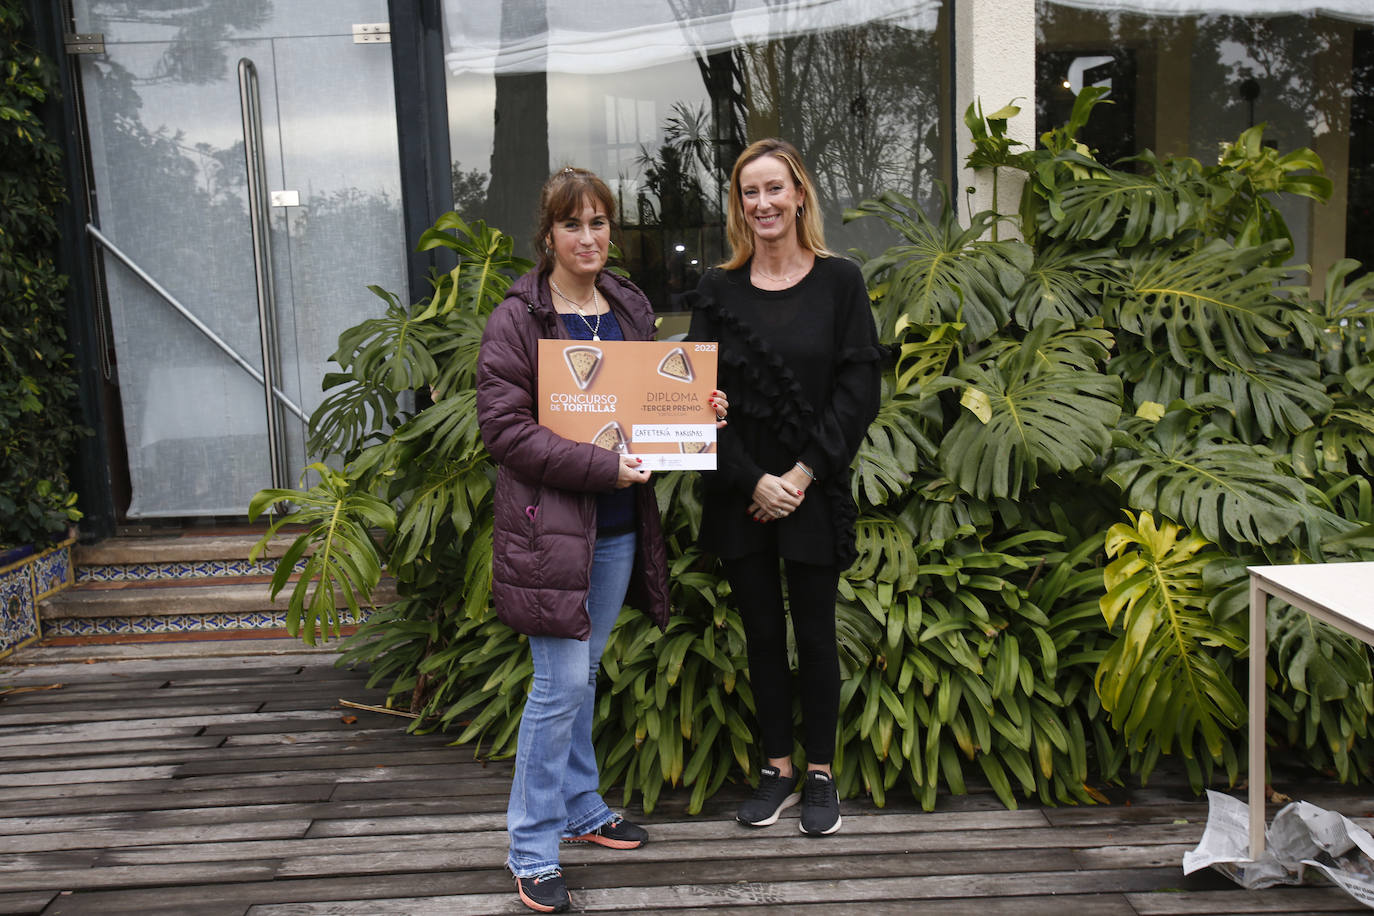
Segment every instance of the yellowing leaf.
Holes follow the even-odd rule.
[[[992,409],[990,400],[987,394],[979,389],[970,387],[965,389],[960,399],[960,403],[980,420],[984,425],[992,420]]]
[[[1139,405],[1135,415],[1140,418],[1156,422],[1162,418],[1166,412],[1165,406],[1157,402],[1151,401],[1145,401]]]

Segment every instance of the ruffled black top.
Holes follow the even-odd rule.
[[[719,471],[707,474],[700,546],[728,560],[768,548],[776,535],[779,553],[784,559],[847,568],[856,557],[854,527],[857,511],[850,488],[850,466],[879,407],[882,364],[888,350],[879,344],[867,293],[858,266],[842,257],[817,258],[810,273],[786,290],[761,290],[750,282],[750,265],[732,271],[710,270],[699,283],[688,339],[720,341],[718,385],[730,399],[729,423],[719,434]],[[758,524],[747,511],[756,483],[766,473],[782,475],[799,460],[813,469],[817,477],[797,511],[778,521]]]

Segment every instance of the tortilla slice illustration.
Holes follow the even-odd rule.
[[[704,441],[679,441],[680,452],[686,454],[699,454],[708,453],[711,449],[712,443]]]
[[[657,370],[660,375],[679,381],[691,383],[694,379],[694,373],[685,351],[682,347],[675,347],[666,354],[658,365]]]
[[[622,428],[618,422],[612,421],[601,428],[592,440],[593,444],[619,453],[626,454],[630,451]]]
[[[563,352],[571,374],[579,389],[586,389],[592,382],[602,362],[602,352],[599,348],[588,346],[579,345],[565,348]]]

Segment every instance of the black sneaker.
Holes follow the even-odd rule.
[[[800,832],[809,836],[821,836],[834,834],[840,829],[842,821],[836,787],[830,775],[818,770],[810,770],[804,780]]]
[[[778,768],[767,766],[762,768],[758,786],[750,799],[740,805],[736,817],[741,824],[757,827],[769,826],[777,821],[781,811],[796,804],[801,797],[796,791],[795,776],[783,778]]]
[[[522,902],[530,909],[543,913],[564,912],[570,908],[571,902],[561,870],[554,869],[537,876],[529,877],[516,877],[517,892]]]
[[[648,833],[644,828],[629,822],[617,814],[593,831],[567,839],[567,842],[584,843],[592,843],[614,849],[633,849],[642,846],[648,839]]]

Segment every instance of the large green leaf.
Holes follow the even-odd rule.
[[[1138,336],[1147,349],[1166,349],[1180,366],[1195,367],[1197,351],[1216,367],[1227,370],[1232,364],[1251,368],[1256,354],[1264,353],[1289,333],[1285,320],[1296,309],[1279,295],[1278,285],[1287,275],[1265,263],[1275,249],[1270,245],[1238,250],[1218,240],[1197,249],[1187,240],[1167,246],[1151,246],[1136,251],[1109,270],[1103,288],[1104,318],[1109,326],[1115,325]]]
[[[1056,242],[1037,252],[1034,262],[1027,272],[1025,282],[1015,296],[1012,311],[1013,318],[1022,328],[1029,329],[1048,319],[1057,319],[1066,324],[1078,323],[1097,315],[1101,308],[1097,278],[1114,260],[1115,254],[1109,249],[1085,251],[1068,242]]]
[[[445,275],[436,280],[434,294],[420,314],[422,320],[437,316],[442,317],[456,308],[482,315],[490,312],[504,297],[513,279],[534,266],[527,259],[514,257],[514,239],[480,220],[468,223],[452,210],[438,219],[433,226],[421,235],[417,250],[425,251],[444,248],[458,256],[458,263]]]
[[[395,511],[386,502],[354,488],[353,481],[345,474],[317,462],[308,468],[320,476],[320,482],[308,490],[265,489],[254,496],[249,508],[249,519],[254,519],[278,503],[290,502],[291,510],[278,514],[250,554],[250,560],[260,556],[273,536],[284,526],[306,526],[279,561],[269,589],[273,600],[296,572],[297,561],[305,560],[289,600],[287,630],[313,646],[318,635],[337,634],[341,621],[335,605],[341,597],[356,621],[361,618],[361,603],[370,603],[370,596],[380,580],[383,561],[369,529],[395,530]]]
[[[1236,142],[1225,145],[1217,164],[1205,172],[1211,194],[1209,219],[1214,233],[1232,239],[1237,246],[1257,245],[1274,240],[1284,240],[1289,251],[1293,248],[1291,234],[1277,204],[1277,195],[1286,194],[1324,202],[1331,196],[1333,184],[1325,175],[1320,157],[1310,149],[1302,148],[1282,154],[1262,139],[1265,124],[1257,124],[1242,132]],[[1270,259],[1276,265],[1282,262],[1282,254]]]
[[[1365,272],[1352,282],[1349,277],[1363,266],[1353,259],[1340,259],[1327,270],[1324,286],[1324,297],[1315,306],[1323,331],[1317,342],[1323,363],[1329,373],[1343,373],[1355,367],[1368,366],[1374,353],[1374,271]]]
[[[976,215],[967,229],[959,224],[952,208],[944,208],[938,222],[932,220],[913,200],[889,191],[874,200],[865,200],[857,209],[846,211],[846,219],[875,215],[897,230],[907,242],[865,262],[863,270],[870,284],[883,277],[887,285],[879,310],[879,332],[891,336],[904,313],[915,324],[927,326],[962,321],[971,340],[982,341],[994,334],[1008,320],[1010,299],[1019,290],[1032,261],[1032,252],[1022,241],[986,242],[979,240],[996,215],[988,213]]]
[[[1367,395],[1338,396],[1335,407],[1314,427],[1298,435],[1293,441],[1291,461],[1296,472],[1308,477],[1320,470],[1341,474],[1348,473],[1374,474],[1374,406]]]
[[[1101,701],[1130,747],[1140,750],[1153,746],[1168,754],[1176,744],[1185,757],[1192,757],[1200,744],[1214,760],[1222,760],[1227,731],[1239,728],[1246,721],[1246,704],[1233,683],[1230,665],[1246,644],[1238,625],[1220,626],[1206,613],[1210,595],[1203,586],[1202,569],[1219,555],[1209,540],[1167,521],[1158,527],[1148,512],[1112,527],[1106,538],[1106,554],[1113,559],[1104,572],[1105,594],[1100,601],[1103,615],[1118,637],[1097,668],[1096,684]]]
[[[366,443],[395,416],[401,401],[397,393],[386,386],[376,384],[369,380],[357,380],[349,373],[326,373],[321,386],[327,393],[310,418],[307,448],[312,455],[350,454]]]
[[[1286,537],[1310,513],[1302,482],[1284,473],[1269,450],[1261,446],[1223,440],[1217,430],[1194,430],[1188,412],[1174,409],[1161,420],[1148,438],[1131,442],[1137,456],[1119,461],[1107,470],[1107,478],[1120,487],[1129,506],[1163,515],[1195,530],[1214,543],[1275,544]]]
[[[1044,349],[1057,329],[1057,322],[1047,322],[1034,330],[1021,347],[1005,353],[992,365],[964,364],[955,371],[951,384],[964,388],[962,402],[967,407],[941,443],[940,464],[945,474],[967,492],[980,498],[999,497],[1015,498],[1034,485],[1039,473],[1074,469],[1090,463],[1106,450],[1120,413],[1121,380],[1098,371],[1059,368],[1044,358]]]
[[[1369,721],[1374,715],[1374,695],[1370,652],[1359,640],[1324,623],[1305,612],[1272,600],[1267,615],[1267,631],[1276,674],[1294,690],[1292,740],[1307,745],[1322,745],[1329,749],[1341,780],[1347,780],[1368,774],[1373,763],[1352,753],[1357,738],[1369,736]]]
[[[1319,373],[1319,366],[1314,360],[1275,352],[1255,354],[1248,367],[1228,360],[1229,367],[1221,370],[1208,361],[1196,360],[1194,369],[1181,368],[1169,353],[1138,350],[1115,359],[1109,368],[1128,381],[1131,399],[1137,405],[1149,402],[1163,405],[1204,394],[1215,395],[1234,419],[1237,434],[1246,441],[1267,442],[1308,429],[1333,406]]]
[[[1058,180],[1054,188],[1046,188],[1047,206],[1039,212],[1039,231],[1050,237],[1091,243],[1117,239],[1122,248],[1131,248],[1145,241],[1157,243],[1173,238],[1196,223],[1205,212],[1196,163],[1186,159],[1162,163],[1146,152],[1137,158],[1149,168],[1149,174],[1101,169],[1098,163],[1070,149],[1037,166],[1038,174],[1065,167],[1093,170],[1071,181]]]
[[[870,425],[853,463],[852,489],[857,500],[862,497],[861,505],[880,506],[905,493],[910,487],[913,474],[935,459],[938,447],[925,430],[939,427],[939,408],[933,399],[921,397],[918,391],[893,393],[894,381],[888,378],[884,383],[885,398],[881,402],[878,414]]]

